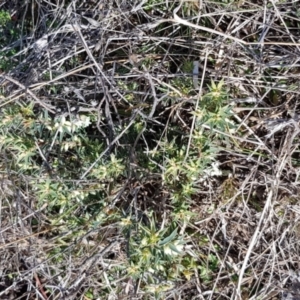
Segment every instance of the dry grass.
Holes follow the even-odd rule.
[[[4,110],[34,103],[33,117],[22,111],[28,122],[34,119],[42,124],[49,116],[49,124],[62,116],[73,122],[80,114],[93,120],[83,133],[90,138],[84,148],[98,139],[102,145],[93,155],[77,158],[74,148],[64,154],[58,142],[67,143],[65,136],[35,134],[33,164],[39,165],[41,169],[18,169],[16,149],[5,140],[0,153],[1,190],[0,215],[0,299],[7,299],[238,299],[299,299],[299,204],[299,84],[300,10],[299,1],[256,2],[242,1],[160,1],[156,0],[134,1],[12,1],[0,3],[0,11],[9,12],[11,19],[2,29],[3,37],[0,41],[2,99],[0,104],[3,125],[7,121]],[[184,239],[185,245],[180,259],[165,262],[170,269],[179,264],[186,269],[165,277],[159,272],[134,270],[134,264],[138,265],[134,250],[147,234],[154,219],[162,239],[169,235],[175,223],[180,238]],[[214,157],[223,173],[216,176],[199,175],[189,181],[183,175],[180,180],[192,182],[193,192],[178,198],[178,182],[166,171],[173,154],[183,167],[193,165],[198,146],[194,140],[196,130],[206,134],[206,146],[198,149],[198,157],[205,157],[203,150],[212,145],[217,149]],[[223,100],[220,105],[229,107],[234,128],[229,131],[224,118],[216,126],[198,122],[194,112],[200,111],[213,82],[223,82],[225,94],[212,95]],[[39,180],[47,178],[57,184],[57,191],[65,190],[67,194],[80,190],[88,194],[79,201],[71,198],[52,205],[49,187],[49,197],[39,198],[38,188]],[[100,180],[94,170],[113,154],[123,165],[114,164],[120,169],[114,179]],[[11,126],[17,135],[29,129]],[[152,154],[156,151],[161,152],[157,161]],[[173,140],[175,150],[167,150]]]

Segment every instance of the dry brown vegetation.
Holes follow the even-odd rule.
[[[300,218],[299,193],[299,143],[300,1],[178,1],[156,0],[131,1],[111,0],[87,1],[5,0],[0,2],[0,80],[1,90],[0,121],[0,299],[175,299],[271,299],[300,300],[299,257]]]

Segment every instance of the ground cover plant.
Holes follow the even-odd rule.
[[[39,0],[17,1],[0,2],[0,259],[0,299],[7,299],[248,299],[298,299],[299,295],[299,140],[299,81],[300,11],[299,1],[170,1],[164,0],[118,1]]]

